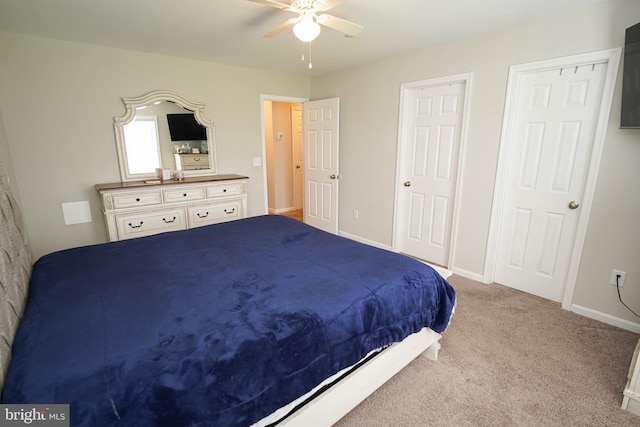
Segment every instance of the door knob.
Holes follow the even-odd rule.
[[[409,181],[405,181],[403,185],[406,187],[410,187],[411,186],[411,182]]]
[[[296,169],[300,169],[302,167],[300,165],[296,165]]]
[[[334,174],[330,176],[330,179],[334,180],[338,177]]]
[[[568,205],[569,208],[572,209],[576,209],[581,205],[576,201],[571,201]]]

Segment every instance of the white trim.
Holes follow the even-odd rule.
[[[454,77],[459,77],[464,79],[465,85],[465,90],[464,107],[461,126],[461,133],[457,173],[455,194],[454,197],[454,209],[452,217],[452,227],[450,239],[450,249],[448,263],[448,268],[453,269],[456,265],[455,260],[455,256],[457,252],[458,228],[460,216],[460,209],[459,209],[464,179],[464,171],[465,155],[467,148],[467,139],[469,123],[469,118],[471,111],[471,92],[473,81],[473,73],[465,73]]]
[[[563,309],[570,309],[574,291],[594,194],[605,135],[608,123],[621,52],[620,48],[606,50],[512,66],[509,68],[508,83],[495,184],[483,278],[482,282],[488,283],[493,281],[497,251],[498,234],[502,220],[502,211],[506,190],[506,171],[509,163],[510,147],[508,143],[512,138],[515,104],[518,94],[520,75],[530,73],[565,67],[606,62],[607,66],[599,113],[594,136],[594,141],[579,217],[576,229],[576,234],[565,281],[562,305]]]
[[[636,333],[640,333],[640,324],[636,323],[617,317],[585,307],[575,304],[571,304],[570,311],[588,318],[592,319],[614,326]]]
[[[345,232],[339,230],[338,235],[349,239],[375,247],[391,251],[394,251],[391,246],[382,244],[362,237]]]
[[[292,212],[297,210],[299,210],[294,207],[289,207],[285,208],[277,209],[268,208],[269,215],[270,214],[280,214],[290,212]]]
[[[344,232],[339,231],[338,235],[364,244],[393,252],[399,253],[388,245],[384,245],[377,242],[366,239],[359,236],[354,235]],[[431,267],[439,273],[442,277],[446,279],[454,273],[450,270],[441,266],[433,264],[423,260],[417,258],[413,258]]]
[[[291,97],[274,95],[260,94],[260,119],[261,127],[262,149],[262,154],[261,152],[262,159],[263,189],[264,207],[263,214],[269,213],[268,202],[268,186],[267,177],[266,154],[266,141],[264,117],[264,102],[267,101],[289,103],[304,103],[310,100],[307,98]]]
[[[488,284],[490,282],[485,281],[483,275],[463,269],[457,268],[455,268],[455,267],[451,269],[452,273],[453,274],[473,280],[484,284]]]
[[[397,148],[396,153],[396,171],[394,201],[394,209],[392,233],[392,247],[396,252],[399,245],[399,238],[397,230],[399,226],[398,213],[400,209],[399,205],[399,191],[402,180],[402,154],[405,147],[406,110],[406,94],[411,90],[421,87],[429,87],[460,83],[465,83],[463,110],[461,121],[461,129],[455,192],[454,196],[451,231],[447,264],[450,267],[454,265],[460,211],[459,207],[463,180],[465,155],[467,143],[468,126],[471,104],[471,89],[473,82],[473,73],[464,73],[401,84]]]

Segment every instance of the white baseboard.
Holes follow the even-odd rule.
[[[483,275],[466,270],[455,267],[452,267],[452,272],[457,275],[482,283],[487,284],[490,282],[485,281]]]
[[[586,317],[611,325],[636,333],[640,333],[640,324],[616,317],[585,307],[574,304],[570,308],[571,311]]]
[[[338,235],[342,237],[348,238],[355,241],[386,250],[393,251],[392,247],[387,245],[384,245],[374,241],[367,239],[348,233],[340,231],[338,231]]]
[[[278,209],[268,208],[268,210],[269,214],[279,214],[293,211],[298,210],[294,207],[287,207],[289,208],[284,208]]]
[[[338,234],[342,237],[348,238],[352,240],[372,246],[382,249],[388,250],[394,252],[396,252],[391,246],[385,245],[354,235],[344,232],[339,231]],[[451,276],[452,272],[446,268],[436,265],[430,263],[422,260],[418,260],[428,265],[437,271],[442,277],[447,278]]]

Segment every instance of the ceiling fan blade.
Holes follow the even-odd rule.
[[[346,0],[318,0],[325,6],[323,10],[329,10],[334,8],[344,3],[345,3]]]
[[[265,38],[269,38],[274,37],[278,35],[284,31],[290,28],[296,23],[298,22],[298,18],[291,18],[269,32],[262,36]]]
[[[274,0],[248,0],[254,2],[273,7],[283,10],[289,10],[291,6],[292,5],[284,3]]]
[[[326,14],[322,14],[317,17],[317,22],[320,24],[328,27],[343,33],[347,36],[353,37],[359,34],[364,28],[363,26],[331,15]]]

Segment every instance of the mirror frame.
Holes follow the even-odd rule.
[[[160,101],[170,101],[185,109],[193,112],[198,123],[199,123],[207,129],[208,151],[210,169],[188,170],[183,171],[185,177],[213,175],[217,174],[217,162],[214,127],[213,122],[204,116],[205,103],[191,100],[171,91],[153,91],[139,97],[123,97],[122,100],[126,110],[124,115],[119,117],[114,117],[114,127],[121,178],[122,182],[157,178],[155,171],[152,173],[145,173],[133,174],[129,173],[124,133],[124,126],[134,120],[137,108]]]

